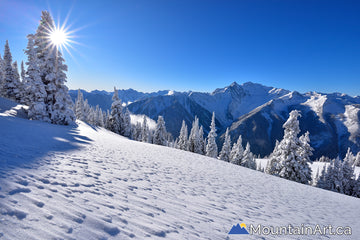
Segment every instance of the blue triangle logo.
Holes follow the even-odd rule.
[[[241,228],[240,224],[235,225],[237,226],[233,225],[233,226],[228,234],[249,234],[249,233],[246,229],[246,227],[245,229],[246,225],[244,224],[241,225],[245,225],[245,227],[242,227]]]

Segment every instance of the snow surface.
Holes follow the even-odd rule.
[[[239,236],[227,235],[232,226],[238,223],[273,225],[320,225],[352,226],[353,236],[347,238],[342,235],[341,239],[355,239],[360,236],[359,199],[292,182],[211,158],[175,149],[132,141],[103,129],[93,127],[81,122],[74,126],[58,126],[36,121],[31,121],[3,114],[0,119],[0,238],[7,239],[193,239],[262,239],[263,236]],[[298,239],[299,236],[287,236],[282,239]],[[313,235],[300,239],[314,239]],[[267,240],[275,237],[267,236]]]

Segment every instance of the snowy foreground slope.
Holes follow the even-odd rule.
[[[0,239],[163,239],[257,239],[263,237],[268,240],[276,237],[227,235],[232,226],[238,223],[273,225],[316,225],[352,226],[353,236],[348,237],[342,236],[341,239],[357,239],[360,235],[360,200],[347,196],[299,184],[213,159],[191,153],[154,145],[131,141],[102,129],[95,129],[81,122],[76,127],[52,125],[11,116],[0,113]],[[282,239],[298,239],[299,236],[281,236]],[[321,237],[308,236],[301,239],[312,239]]]

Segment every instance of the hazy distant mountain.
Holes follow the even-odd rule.
[[[326,155],[334,158],[338,152],[344,154],[348,146],[355,152],[360,151],[360,97],[351,97],[347,95],[338,93],[330,94],[322,94],[314,92],[303,94],[282,89],[264,86],[260,84],[248,82],[240,85],[235,82],[228,86],[217,89],[211,93],[195,92],[175,92],[167,90],[150,93],[143,93],[132,89],[124,90],[119,90],[119,96],[128,106],[129,110],[136,114],[144,114],[155,120],[160,115],[164,116],[168,131],[172,133],[174,137],[178,136],[182,120],[186,122],[190,130],[192,122],[197,115],[207,134],[211,119],[212,111],[216,113],[216,123],[219,136],[225,132],[226,127],[230,127],[230,134],[234,142],[241,133],[244,142],[249,141],[251,145],[251,149],[255,154],[268,155],[272,151],[276,139],[281,139],[283,134],[282,124],[287,120],[290,110],[297,109],[301,111],[302,116],[299,120],[302,131],[310,131],[311,146],[315,149],[315,157]],[[97,91],[87,92],[83,91],[84,96],[93,107],[98,104],[103,109],[110,109],[112,101],[111,99],[113,94],[105,91]],[[77,91],[71,89],[70,94],[72,98],[76,99]],[[221,136],[218,143],[221,144]]]

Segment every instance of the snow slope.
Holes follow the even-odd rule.
[[[344,239],[355,239],[360,236],[359,208],[360,200],[347,196],[299,184],[210,158],[174,149],[129,140],[100,128],[94,128],[81,122],[76,126],[57,126],[1,114],[0,122],[0,239],[194,239],[258,239],[260,236],[239,236],[227,235],[232,226],[238,223],[274,225],[329,224],[353,227],[353,236]],[[298,239],[298,237],[287,236],[282,239]],[[301,239],[314,239],[313,235]],[[276,237],[269,236],[265,239],[271,239]]]

